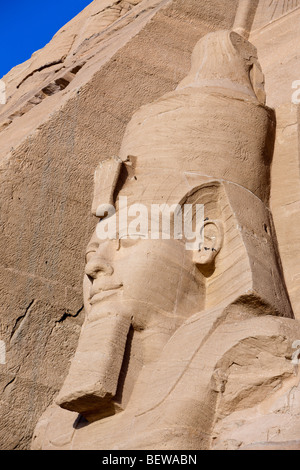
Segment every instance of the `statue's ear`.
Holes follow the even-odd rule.
[[[203,266],[207,266],[212,265],[214,261],[216,256],[222,248],[223,242],[223,225],[221,221],[217,220],[205,220],[203,228],[203,241],[200,245],[198,250],[193,252],[193,261],[196,265]]]

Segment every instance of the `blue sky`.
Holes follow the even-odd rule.
[[[60,28],[69,21],[93,1],[91,0],[52,0],[48,1],[36,0],[0,0],[0,78],[8,72],[13,67],[25,61],[31,57],[32,53],[46,45]]]

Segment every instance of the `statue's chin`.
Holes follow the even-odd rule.
[[[111,291],[101,292],[98,294],[94,295],[88,305],[87,314],[87,318],[89,322],[97,321],[104,317],[120,315],[128,317],[132,315],[133,307],[134,302],[126,301],[123,296],[123,291]]]

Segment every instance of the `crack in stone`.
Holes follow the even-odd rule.
[[[83,304],[80,308],[74,315],[70,313],[65,312],[59,320],[55,321],[55,324],[62,323],[69,317],[74,318],[75,318],[81,313],[84,308]]]
[[[25,311],[25,313],[16,319],[14,326],[11,333],[10,340],[11,341],[13,337],[19,328],[22,322],[26,316],[33,304],[34,304],[35,300],[34,298],[29,304]]]
[[[5,386],[3,389],[2,393],[4,393],[8,386],[13,383],[16,379],[16,376],[14,376]]]
[[[60,59],[56,61],[51,62],[40,67],[34,70],[29,74],[18,84],[16,88],[19,89],[19,88],[26,80],[32,76],[37,72],[39,72],[45,69],[45,68],[49,68],[55,65],[62,64],[64,61],[66,57],[67,56],[65,56]]]

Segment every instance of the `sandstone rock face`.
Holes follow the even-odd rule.
[[[32,446],[36,449],[121,448],[298,449],[300,440],[299,417],[300,402],[298,368],[291,361],[294,341],[300,340],[299,315],[300,238],[299,183],[299,107],[292,99],[294,81],[300,80],[297,45],[300,2],[194,0],[94,0],[87,8],[57,33],[49,44],[2,78],[6,86],[6,104],[0,105],[1,227],[2,266],[1,275],[2,304],[0,338],[6,345],[6,364],[0,364],[0,449],[28,449],[37,423]],[[225,239],[233,238],[225,250],[217,250],[215,278],[205,271],[205,303],[202,288],[187,277],[177,318],[159,330],[155,314],[146,328],[141,318],[132,325],[132,318],[101,320],[90,335],[88,306],[83,307],[82,276],[85,264],[84,251],[97,221],[91,214],[94,169],[102,162],[115,154],[128,164],[128,157],[138,157],[134,169],[138,184],[123,186],[124,195],[135,194],[145,184],[144,201],[165,186],[164,158],[156,166],[156,177],[147,179],[152,162],[145,135],[150,132],[158,150],[162,148],[159,129],[163,129],[168,141],[176,134],[170,122],[186,122],[187,115],[174,105],[179,93],[184,102],[196,98],[185,81],[190,69],[190,57],[197,42],[209,32],[233,29],[256,46],[264,75],[268,109],[264,106],[263,84],[260,67],[252,68],[248,109],[252,108],[246,119],[236,100],[234,113],[249,122],[256,108],[258,113],[249,129],[250,139],[240,140],[245,163],[248,154],[260,156],[254,166],[240,171],[237,161],[214,172],[214,166],[205,158],[199,167],[189,166],[182,187],[171,175],[167,186],[169,203],[187,194],[187,189],[201,188],[201,197],[211,208],[212,215],[227,214],[233,225],[226,222]],[[92,398],[86,408],[87,390],[75,384],[77,354],[103,348],[106,340],[108,362],[94,365],[105,394],[95,387],[95,374],[91,373]],[[206,156],[210,154],[213,141],[220,154],[222,139],[217,144],[212,120],[226,121],[230,109],[215,95],[209,119],[203,118]],[[174,259],[173,274],[183,261],[178,249],[161,246],[169,261]],[[179,153],[173,173],[186,167],[181,161],[181,141],[175,139],[172,153]],[[191,149],[197,146],[197,134],[185,133],[182,143]],[[152,290],[143,289],[142,295],[150,300],[160,287],[152,285]],[[172,110],[172,119],[161,116],[158,123],[156,105],[163,112]],[[227,155],[239,154],[233,139]],[[116,349],[111,349],[110,338],[116,338]],[[153,334],[153,343],[147,338],[147,327]],[[141,133],[138,124],[146,120],[145,129]],[[241,227],[240,235],[234,231],[234,223]],[[199,345],[199,350],[187,347],[190,343]],[[78,412],[85,414],[90,423],[79,417]],[[200,384],[199,397],[192,394]],[[235,137],[242,135],[236,126]],[[268,207],[269,195],[273,219]],[[163,271],[156,266],[156,276]],[[215,411],[207,414],[207,406]],[[268,147],[263,140],[267,134]]]

